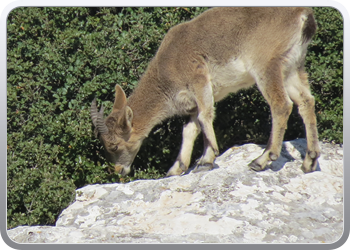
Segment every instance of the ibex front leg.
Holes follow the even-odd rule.
[[[191,160],[191,156],[195,140],[200,132],[201,132],[201,129],[197,119],[197,114],[190,116],[190,121],[186,124],[185,125],[184,124],[182,138],[183,136],[181,148],[178,156],[175,162],[172,167],[168,171],[166,176],[180,175],[184,172],[186,172],[189,166]]]
[[[215,114],[214,111],[214,102],[212,89],[210,81],[204,86],[202,86],[196,89],[196,93],[198,109],[198,120],[203,132],[204,150],[203,154],[196,167],[193,172],[205,171],[213,169],[213,163],[216,157],[219,153],[218,147],[215,134],[213,127],[213,122]]]
[[[282,78],[282,74],[279,66],[275,64],[275,67],[270,67],[268,72],[257,82],[257,84],[261,92],[270,106],[272,118],[272,129],[268,143],[266,148],[262,155],[253,161],[249,164],[250,168],[256,171],[264,170],[268,162],[277,160],[280,154],[282,144],[284,136],[285,131],[287,126],[287,122],[292,109],[293,104],[288,95],[284,87]]]

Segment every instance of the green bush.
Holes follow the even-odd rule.
[[[182,127],[186,118],[170,119],[155,127],[144,143],[133,165],[134,171],[130,176],[122,178],[112,171],[113,167],[105,161],[102,147],[93,134],[89,111],[92,99],[96,96],[99,104],[103,103],[107,114],[111,109],[114,97],[113,89],[116,83],[121,84],[128,95],[132,92],[168,29],[177,24],[190,19],[201,13],[207,8],[69,8],[17,8],[10,13],[7,22],[7,163],[8,181],[7,185],[8,229],[20,225],[53,224],[62,210],[73,201],[75,189],[93,183],[127,182],[138,179],[161,178],[174,161],[180,148]],[[314,8],[319,27],[318,32],[310,48],[306,64],[307,70],[310,74],[310,83],[317,102],[316,109],[320,139],[342,143],[342,95],[343,89],[342,72],[343,26],[341,14],[332,8]],[[269,107],[255,87],[232,95],[217,105],[217,117],[214,124],[221,152],[234,144],[249,142],[266,143],[269,135],[271,124]],[[295,109],[290,119],[285,139],[303,137],[303,124]],[[203,152],[200,137],[195,145],[193,161]]]
[[[311,44],[307,58],[306,67],[308,70],[312,90],[315,96],[318,127],[320,138],[329,141],[333,141],[339,143],[343,143],[343,19],[340,13],[336,9],[330,8],[315,8],[318,26],[318,31]]]

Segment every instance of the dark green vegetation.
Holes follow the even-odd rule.
[[[113,167],[106,163],[103,154],[103,148],[93,134],[89,111],[92,99],[96,96],[99,105],[103,102],[108,114],[114,98],[114,87],[116,83],[121,84],[128,95],[133,90],[168,29],[203,12],[204,8],[17,8],[10,13],[7,23],[8,34],[7,50],[7,187],[8,229],[20,225],[54,224],[60,212],[73,201],[76,188],[94,183],[126,182],[130,180],[163,177],[177,156],[181,141],[182,125],[186,118],[168,120],[156,127],[144,143],[133,165],[135,171],[125,178],[113,173]],[[320,139],[342,143],[343,97],[343,24],[341,14],[332,8],[314,8],[319,29],[309,49],[306,66],[309,73],[312,91],[315,96]],[[267,143],[271,125],[269,108],[256,87],[231,96],[217,105],[217,117],[214,125],[221,152],[234,145],[250,142]],[[302,121],[295,108],[289,122],[285,140],[304,137],[304,129]],[[200,137],[194,151],[194,160],[201,155],[202,146]]]

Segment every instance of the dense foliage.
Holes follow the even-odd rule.
[[[9,14],[7,24],[7,186],[8,229],[20,225],[53,224],[62,210],[74,199],[75,189],[91,183],[125,182],[137,179],[162,177],[175,159],[180,146],[182,125],[186,118],[171,119],[157,126],[145,141],[133,165],[135,171],[128,177],[122,178],[114,173],[102,154],[103,149],[93,133],[89,110],[92,99],[96,96],[99,104],[103,103],[107,114],[112,106],[114,85],[118,82],[129,95],[133,90],[168,29],[203,12],[206,8],[70,8],[17,8]],[[342,143],[343,81],[343,21],[340,13],[333,8],[314,8],[319,29],[309,50],[306,66],[310,76],[310,81],[317,103],[316,109],[320,139]],[[267,143],[271,122],[268,106],[255,87],[232,95],[217,105],[217,117],[214,124],[221,152],[234,144],[248,142]],[[285,139],[291,139],[304,136],[303,123],[295,109],[289,121],[289,126]],[[202,145],[200,137],[194,151],[194,160],[201,155]]]

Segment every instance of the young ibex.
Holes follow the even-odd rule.
[[[219,152],[213,128],[214,110],[214,102],[218,102],[231,93],[256,84],[270,106],[272,117],[272,129],[269,141],[262,155],[249,164],[250,168],[257,171],[263,170],[270,161],[275,161],[279,157],[288,118],[291,112],[293,103],[297,105],[305,125],[307,138],[307,150],[302,169],[305,173],[315,171],[320,153],[314,108],[314,99],[310,92],[308,78],[303,66],[308,45],[316,30],[316,23],[311,9],[302,7],[271,7],[229,8],[218,7],[209,10],[191,21],[176,26],[170,29],[161,44],[158,51],[131,96],[127,99],[121,87],[117,84],[113,109],[110,115],[104,121],[102,108],[98,113],[95,99],[92,103],[91,116],[98,136],[107,152],[107,158],[115,164],[115,170],[124,175],[130,173],[130,167],[143,141],[148,135],[153,127],[165,119],[175,115],[186,115],[190,117],[188,123],[183,126],[183,139],[181,149],[175,162],[168,172],[167,176],[183,174],[189,167],[193,145],[198,134],[202,131],[204,138],[204,152],[196,167],[196,171],[212,169],[214,160]]]

